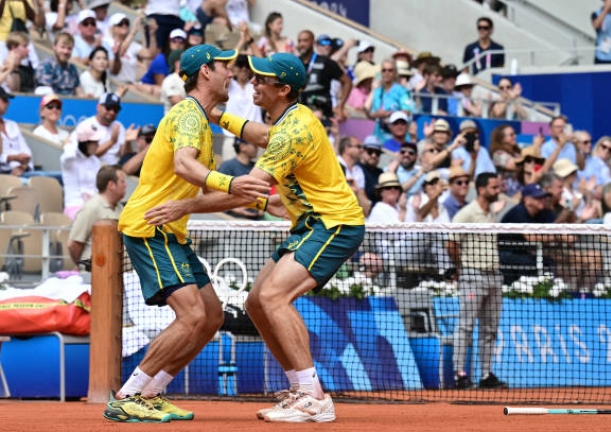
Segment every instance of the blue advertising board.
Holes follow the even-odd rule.
[[[366,27],[369,27],[370,13],[370,0],[310,0],[313,2],[324,8],[356,22]]]
[[[611,305],[611,299],[568,299],[552,302],[540,299],[503,299],[503,307],[493,362],[493,370],[499,378],[509,383],[511,388],[577,386],[597,386],[606,385],[607,378],[611,373],[611,316],[608,312]],[[451,310],[458,314],[458,298],[441,298],[434,301],[436,309],[442,307],[446,313]],[[477,359],[477,331],[473,343],[474,354]],[[473,377],[480,377],[479,366],[476,362]]]

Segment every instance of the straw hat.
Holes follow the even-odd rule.
[[[413,75],[413,71],[409,68],[409,64],[407,61],[403,60],[396,60],[397,75],[400,76],[409,76]]]
[[[466,177],[470,179],[471,176],[459,166],[455,167],[450,168],[448,180],[450,181],[456,178],[462,177]]]
[[[398,179],[397,175],[394,173],[383,173],[379,175],[378,183],[375,189],[382,189],[392,187],[397,187],[402,188],[401,184]]]
[[[541,156],[540,149],[537,147],[533,146],[529,146],[529,147],[522,149],[521,156],[515,163],[520,164],[524,162],[526,158],[531,157],[529,158],[533,158],[538,162],[542,164],[545,160],[546,159]]]
[[[354,85],[357,86],[363,81],[367,79],[373,79],[378,71],[378,67],[370,63],[365,61],[361,61],[355,66],[354,71],[355,78],[354,81]]]
[[[563,158],[558,160],[554,163],[553,168],[554,172],[559,176],[564,178],[578,171],[579,167],[570,160],[566,158]]]

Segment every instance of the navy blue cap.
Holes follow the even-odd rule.
[[[549,193],[545,192],[541,187],[539,184],[528,184],[522,187],[522,196],[525,197],[541,198],[547,196],[549,196]]]

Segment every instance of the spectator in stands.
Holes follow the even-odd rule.
[[[444,119],[438,119],[433,122],[431,129],[431,125],[425,125],[425,132],[426,140],[430,140],[435,146],[437,150],[437,153],[433,155],[430,162],[437,168],[449,169],[453,163],[453,159],[452,155],[455,149],[467,143],[462,134],[458,134],[452,144],[449,144],[452,139],[452,132],[449,123]],[[459,161],[457,159],[457,164],[461,165],[465,160]]]
[[[9,106],[10,100],[14,98],[13,94],[8,93],[0,85],[0,140],[1,144],[0,157],[0,173],[21,176],[34,169],[31,150],[25,140],[17,123],[4,117]]]
[[[592,25],[597,34],[596,45],[596,49],[594,59],[595,64],[611,64],[611,15],[608,14],[611,12],[611,0],[603,0],[603,6],[596,11],[592,12],[591,19]]]
[[[564,177],[571,175],[575,165],[566,159],[562,159],[554,164],[554,171],[548,172],[542,176],[538,183],[547,194],[546,208],[553,212],[555,217],[555,223],[574,223],[577,219],[576,214],[573,210],[578,207],[573,207],[573,204],[581,205],[581,199],[575,200],[571,199],[570,203],[563,200],[564,181]],[[576,169],[573,171],[576,173]]]
[[[114,55],[115,59],[119,59],[121,67],[118,71],[111,71],[111,76],[121,82],[127,84],[133,84],[139,82],[139,75],[138,70],[140,64],[144,67],[145,62],[153,58],[157,53],[157,47],[156,38],[147,38],[148,46],[143,46],[133,40],[141,27],[141,20],[135,21],[130,31],[130,21],[126,15],[122,13],[114,13],[109,20],[109,34],[106,38],[106,43],[113,48]],[[147,20],[147,25],[150,33],[154,33],[158,27],[157,21],[150,16]],[[148,93],[153,93],[154,89],[150,89],[145,85],[141,85],[137,88]]]
[[[57,35],[53,46],[54,56],[47,59],[40,63],[36,71],[36,82],[39,87],[43,86],[52,88],[55,93],[61,95],[84,97],[85,93],[81,87],[77,68],[69,62],[74,44],[74,37],[68,33],[62,32]]]
[[[418,92],[424,87],[425,83],[424,76],[423,77],[424,70],[428,65],[435,64],[439,65],[440,58],[436,56],[433,56],[431,52],[425,51],[420,53],[419,53],[417,57],[412,64],[413,74],[408,83],[407,88],[412,91]]]
[[[33,130],[33,134],[41,137],[62,146],[68,143],[69,136],[68,131],[58,127],[58,123],[61,117],[62,109],[62,101],[58,95],[54,94],[47,94],[41,98],[40,107],[40,116],[41,124]]]
[[[60,160],[64,190],[64,213],[74,220],[76,214],[83,204],[96,194],[96,175],[102,165],[96,154],[99,142],[103,137],[105,132],[90,121],[83,121],[77,125],[68,144],[65,145]]]
[[[50,0],[49,5],[50,12],[46,12],[44,25],[47,36],[52,43],[55,43],[56,36],[60,33],[66,32],[72,35],[76,34],[78,31],[78,13],[73,13],[74,0]]]
[[[126,175],[118,166],[106,165],[100,168],[96,175],[96,185],[98,193],[89,199],[81,208],[76,215],[69,234],[68,250],[71,258],[77,267],[81,267],[87,271],[91,271],[91,238],[93,225],[100,220],[107,219],[118,220],[123,208],[121,201],[124,197],[126,192]]]
[[[225,110],[229,113],[237,115],[250,121],[262,122],[262,116],[261,109],[253,103],[254,86],[251,81],[253,74],[248,63],[248,59],[246,55],[240,54],[232,64],[233,78],[229,83],[228,88],[228,99]],[[234,140],[235,136],[224,129],[223,131],[225,138],[222,151],[223,161],[233,157]]]
[[[483,105],[482,101],[475,101],[472,97],[472,92],[475,84],[473,82],[469,74],[463,72],[457,76],[454,87],[459,97],[458,103],[462,108],[462,115],[472,117],[481,117],[483,110]]]
[[[457,270],[459,291],[459,312],[458,325],[454,335],[454,346],[453,361],[455,373],[455,388],[460,390],[472,388],[473,384],[467,373],[467,354],[473,343],[473,332],[476,322],[479,321],[478,349],[481,377],[479,389],[499,389],[508,387],[507,383],[498,379],[492,371],[492,366],[502,306],[502,291],[503,279],[500,269],[500,261],[496,245],[497,241],[495,234],[471,234],[451,234],[448,244],[448,252]],[[454,223],[496,223],[496,216],[492,210],[492,204],[497,201],[500,191],[499,182],[495,173],[481,173],[476,179],[477,199],[459,211],[453,219]]]
[[[602,223],[607,224],[611,224],[611,183],[608,183],[603,186],[602,196],[600,204],[599,217],[602,218]]]
[[[554,173],[561,179],[561,196],[557,197],[552,193],[553,205],[561,204],[566,209],[573,213],[573,217],[566,219],[570,223],[575,222],[580,223],[596,217],[598,207],[595,203],[596,189],[596,180],[594,176],[590,181],[583,180],[577,181],[578,171],[578,167],[567,159],[560,159],[553,166]],[[543,178],[539,183],[547,190],[543,184]],[[556,207],[554,211],[558,214]]]
[[[291,53],[295,53],[295,46],[294,41],[287,37],[282,35],[283,27],[283,16],[278,12],[272,12],[266,17],[263,34],[259,39],[257,45],[262,55],[267,56],[271,54],[284,52]]]
[[[120,159],[126,153],[126,130],[122,123],[116,119],[121,108],[121,99],[116,93],[105,93],[99,98],[95,115],[84,120],[80,123],[90,123],[94,126],[96,131],[102,131],[102,136],[96,150],[96,155],[102,163],[110,165],[118,164]],[[75,139],[76,135],[72,137]]]
[[[236,176],[247,175],[255,165],[255,160],[257,156],[258,150],[256,146],[244,140],[235,137],[233,146],[235,153],[235,158],[225,160],[218,169],[219,172],[236,177]],[[233,217],[255,220],[260,220],[263,216],[264,211],[246,207],[236,207],[225,212]]]
[[[366,62],[372,65],[376,65],[373,59],[375,48],[369,41],[365,40],[361,40],[357,47],[357,59],[355,64],[355,68],[360,62]]]
[[[184,21],[180,18],[180,1],[154,0],[147,0],[145,9],[146,21],[144,19],[139,19],[133,25],[134,28],[141,25],[145,21],[147,26],[147,34],[150,36],[146,38],[151,50],[151,59],[157,54],[157,49],[162,50],[166,49],[169,38],[169,33],[174,29],[181,28],[185,25]],[[111,15],[111,26],[114,18]]]
[[[473,61],[470,66],[470,70],[473,75],[476,75],[483,70],[491,68],[500,68],[504,66],[505,62],[505,57],[504,52],[497,52],[505,50],[503,46],[493,41],[491,37],[493,30],[493,21],[487,17],[482,17],[477,20],[478,40],[475,42],[466,46],[463,55],[463,64]],[[464,72],[470,72],[467,68]]]
[[[0,28],[0,41],[5,42],[9,33],[13,31],[18,31],[27,32],[27,22],[30,21],[39,27],[43,27],[45,22],[44,11],[44,2],[41,0],[19,0],[15,1],[6,1],[0,4],[2,8],[0,12],[0,20],[3,24]],[[19,20],[18,25],[14,20]]]
[[[549,124],[550,128],[551,138],[542,145],[541,150],[541,155],[545,158],[550,158],[557,150],[556,157],[557,159],[561,159],[565,158],[578,165],[580,169],[584,168],[585,164],[583,156],[576,146],[575,143],[571,142],[572,136],[567,128],[567,121],[565,116],[557,116],[552,118]]]
[[[504,77],[499,80],[498,86],[499,92],[499,98],[490,105],[490,118],[513,120],[527,120],[530,118],[528,113],[520,101],[520,98],[522,90],[520,83],[513,83],[511,79],[507,77]]]
[[[442,80],[442,68],[437,64],[430,64],[425,67],[423,74],[425,84],[423,88],[421,89],[417,98],[419,100],[420,112],[429,114],[442,115],[448,115],[448,100],[443,96],[447,95],[445,91],[438,86]],[[437,108],[436,112],[433,112],[433,108],[435,99],[437,102]],[[435,95],[439,95],[443,97],[436,98]]]
[[[505,188],[504,192],[510,197],[512,197],[520,192],[522,186],[516,177],[518,166],[517,162],[521,159],[521,153],[522,151],[517,142],[515,130],[511,125],[503,124],[495,128],[490,135],[490,139],[489,152],[497,172],[502,175]],[[536,147],[540,147],[542,140]]]
[[[461,167],[457,167],[450,169],[448,181],[449,181],[449,194],[442,204],[446,209],[451,221],[459,211],[468,204],[467,195],[469,192],[469,185],[471,177],[469,173],[465,172]]]
[[[449,116],[458,116],[458,104],[462,94],[457,91],[455,87],[458,74],[458,71],[455,65],[449,64],[443,67],[441,73],[442,79],[441,84],[441,88],[449,98],[447,100],[447,112]]]
[[[241,24],[240,28],[239,26],[240,37],[237,44],[235,49],[237,50],[239,54],[245,54],[260,57],[261,55],[260,51],[255,42],[250,29],[246,24]],[[187,46],[189,46],[189,37],[187,41]]]
[[[417,165],[418,157],[418,153],[416,144],[409,142],[402,143],[402,145],[396,160],[392,161],[386,168],[386,172],[392,173],[396,173],[398,178],[401,183],[402,187],[408,198],[420,192],[423,184],[425,171],[422,166]]]
[[[409,81],[413,75],[413,73],[409,66],[409,64],[407,61],[399,59],[395,59],[395,65],[397,69],[397,82],[404,87],[408,88]]]
[[[191,27],[187,32],[187,39],[186,44],[187,48],[194,46],[199,45],[204,43],[204,32],[200,25],[198,24]]]
[[[392,113],[396,111],[402,111],[410,117],[415,112],[415,106],[408,90],[396,81],[397,78],[395,64],[393,60],[387,59],[382,62],[381,67],[381,79],[379,87],[374,90],[371,94],[371,100],[369,103],[369,117],[376,121],[374,133],[380,141],[385,142],[391,135],[387,121]]]
[[[603,186],[611,181],[611,173],[609,165],[611,161],[611,136],[602,136],[596,143],[593,150],[591,150],[592,142],[589,133],[582,131],[577,131],[574,133],[575,139],[575,143],[578,147],[585,160],[585,168],[579,171],[579,179],[589,181],[593,176],[596,180],[597,191],[600,192]],[[598,192],[596,196],[601,196]]]
[[[476,123],[472,120],[468,119],[462,121],[459,126],[459,134],[465,140],[464,145],[458,145],[452,152],[452,157],[453,161],[462,160],[462,169],[474,177],[483,172],[496,172],[495,166],[490,157],[488,150],[480,145],[479,132]]]
[[[351,90],[349,97],[346,102],[346,107],[349,117],[367,117],[368,112],[366,103],[371,93],[373,81],[377,72],[377,67],[365,62],[360,62],[354,69],[354,73],[355,77],[353,81],[354,84]]]
[[[241,25],[247,25],[247,26],[252,24],[250,19],[249,6],[255,6],[256,0],[228,0],[225,6],[227,17],[233,29],[240,28]]]
[[[98,34],[102,35],[102,38],[106,36],[109,30],[110,26],[110,22],[108,12],[111,1],[109,0],[91,0],[88,5],[89,9],[93,10],[95,14],[96,24]]]
[[[36,87],[35,78],[35,71],[29,56],[29,50],[30,40],[28,34],[24,32],[10,32],[6,40],[6,47],[8,51],[6,58],[4,59],[0,73],[0,82],[4,83],[7,89],[11,92],[32,93]]]
[[[506,266],[502,270],[504,278],[504,284],[509,285],[523,275],[537,275],[537,268],[536,243],[555,241],[554,236],[530,234],[506,234],[499,236],[499,253],[500,261]],[[501,223],[519,223],[523,224],[540,223],[553,223],[557,217],[552,211],[546,208],[546,204],[549,195],[539,184],[531,183],[523,187],[521,193],[521,202],[509,210],[502,219]],[[544,255],[544,266],[548,268],[553,267],[553,261]]]
[[[375,135],[368,135],[363,142],[364,150],[361,154],[360,165],[363,171],[365,179],[365,191],[368,198],[372,203],[372,205],[378,201],[379,197],[376,191],[376,185],[378,184],[379,176],[384,172],[383,169],[378,166],[380,161],[380,156],[382,153],[382,145]]]
[[[355,136],[345,136],[339,141],[338,155],[338,159],[348,182],[356,196],[363,210],[365,216],[367,216],[371,208],[371,203],[367,197],[365,190],[365,175],[362,166],[359,164],[363,150],[363,145]]]
[[[93,49],[89,55],[88,60],[89,68],[80,75],[81,86],[87,97],[94,98],[98,98],[103,94],[108,92],[110,88],[108,65],[109,67],[108,50],[101,46]]]
[[[161,86],[160,100],[164,105],[164,115],[168,113],[171,108],[186,97],[186,93],[184,89],[184,82],[178,73],[181,56],[184,50],[172,50],[168,57],[168,62],[170,66],[170,74],[163,79]]]
[[[78,34],[74,35],[74,48],[72,52],[71,60],[85,66],[89,65],[89,58],[92,51],[98,47],[103,47],[107,49],[107,54],[110,53],[112,58],[112,46],[108,44],[107,40],[102,38],[102,34],[97,32],[97,23],[95,14],[91,9],[80,10],[78,17]]]
[[[542,176],[551,170],[557,158],[544,158],[541,156],[539,148],[535,146],[530,146],[523,149],[520,158],[516,161],[517,169],[516,178],[522,186],[522,190],[525,185],[538,183]],[[519,198],[519,196],[515,196],[515,198]]]
[[[408,128],[410,123],[410,119],[404,111],[395,111],[388,117],[388,121],[386,123],[388,129],[391,137],[384,142],[383,148],[388,151],[397,154],[400,150],[403,144],[408,141],[407,138]]]
[[[154,138],[156,131],[156,126],[153,124],[148,124],[136,129],[129,128],[126,134],[126,145],[128,149],[128,152],[122,156],[119,164],[127,175],[133,175],[139,177],[144,158]],[[134,149],[134,141],[135,143],[135,152]],[[135,133],[135,140],[133,136]]]
[[[196,16],[205,32],[208,24],[214,23],[226,26],[230,32],[233,30],[232,25],[228,18],[226,7],[228,0],[203,0],[200,7],[196,9]]]
[[[395,173],[380,173],[375,189],[377,196],[376,202],[373,206],[367,220],[368,223],[379,223],[381,224],[400,223],[405,221],[407,197],[402,191],[402,187]]]
[[[336,62],[324,56],[318,55],[314,50],[314,34],[308,30],[299,32],[297,49],[300,55],[300,58],[306,69],[307,75],[307,83],[305,88],[300,95],[300,102],[310,107],[318,107],[322,109],[326,118],[334,117],[339,121],[345,120],[345,103],[352,89],[352,83],[349,77]],[[334,108],[331,97],[331,80],[337,80],[341,82],[341,98]]]
[[[172,50],[185,50],[187,34],[180,28],[172,30],[169,35],[169,47],[168,49],[157,54],[150,64],[148,69],[142,77],[141,82],[150,86],[158,87],[158,90],[153,93],[155,94],[159,94],[161,85],[165,77],[170,73],[168,59],[168,55]]]

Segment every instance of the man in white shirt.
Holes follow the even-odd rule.
[[[180,49],[171,51],[168,56],[168,64],[170,68],[170,74],[166,77],[164,79],[161,85],[161,92],[160,99],[164,106],[164,115],[176,104],[186,97],[186,93],[184,89],[184,82],[178,73],[179,71],[179,65],[181,56],[184,50]]]
[[[110,165],[115,165],[119,163],[120,159],[125,153],[125,140],[126,130],[122,123],[116,120],[118,114],[121,108],[121,101],[119,96],[114,93],[104,93],[98,101],[96,115],[88,118],[80,122],[91,124],[103,132],[103,134],[96,152],[96,155],[102,163]],[[74,134],[72,138],[74,145]]]
[[[85,66],[89,66],[89,56],[96,46],[103,46],[107,51],[109,60],[114,59],[112,48],[107,42],[102,39],[102,35],[98,33],[97,28],[96,14],[90,9],[80,10],[78,17],[78,24],[79,34],[74,35],[74,45],[71,60]]]
[[[229,98],[226,104],[226,112],[237,115],[248,120],[261,123],[262,119],[261,109],[253,103],[254,86],[250,81],[252,77],[252,73],[246,55],[238,55],[232,67],[234,75],[234,79],[229,82],[228,91]],[[231,133],[223,129],[223,133],[227,137],[224,142],[222,154],[224,160],[228,160],[234,157],[235,153],[233,146],[235,136]]]
[[[8,108],[10,99],[14,99],[14,95],[8,93],[0,85],[0,138],[2,145],[0,153],[0,173],[21,176],[26,172],[33,171],[32,152],[24,138],[17,123],[11,120],[4,119],[4,116]]]

